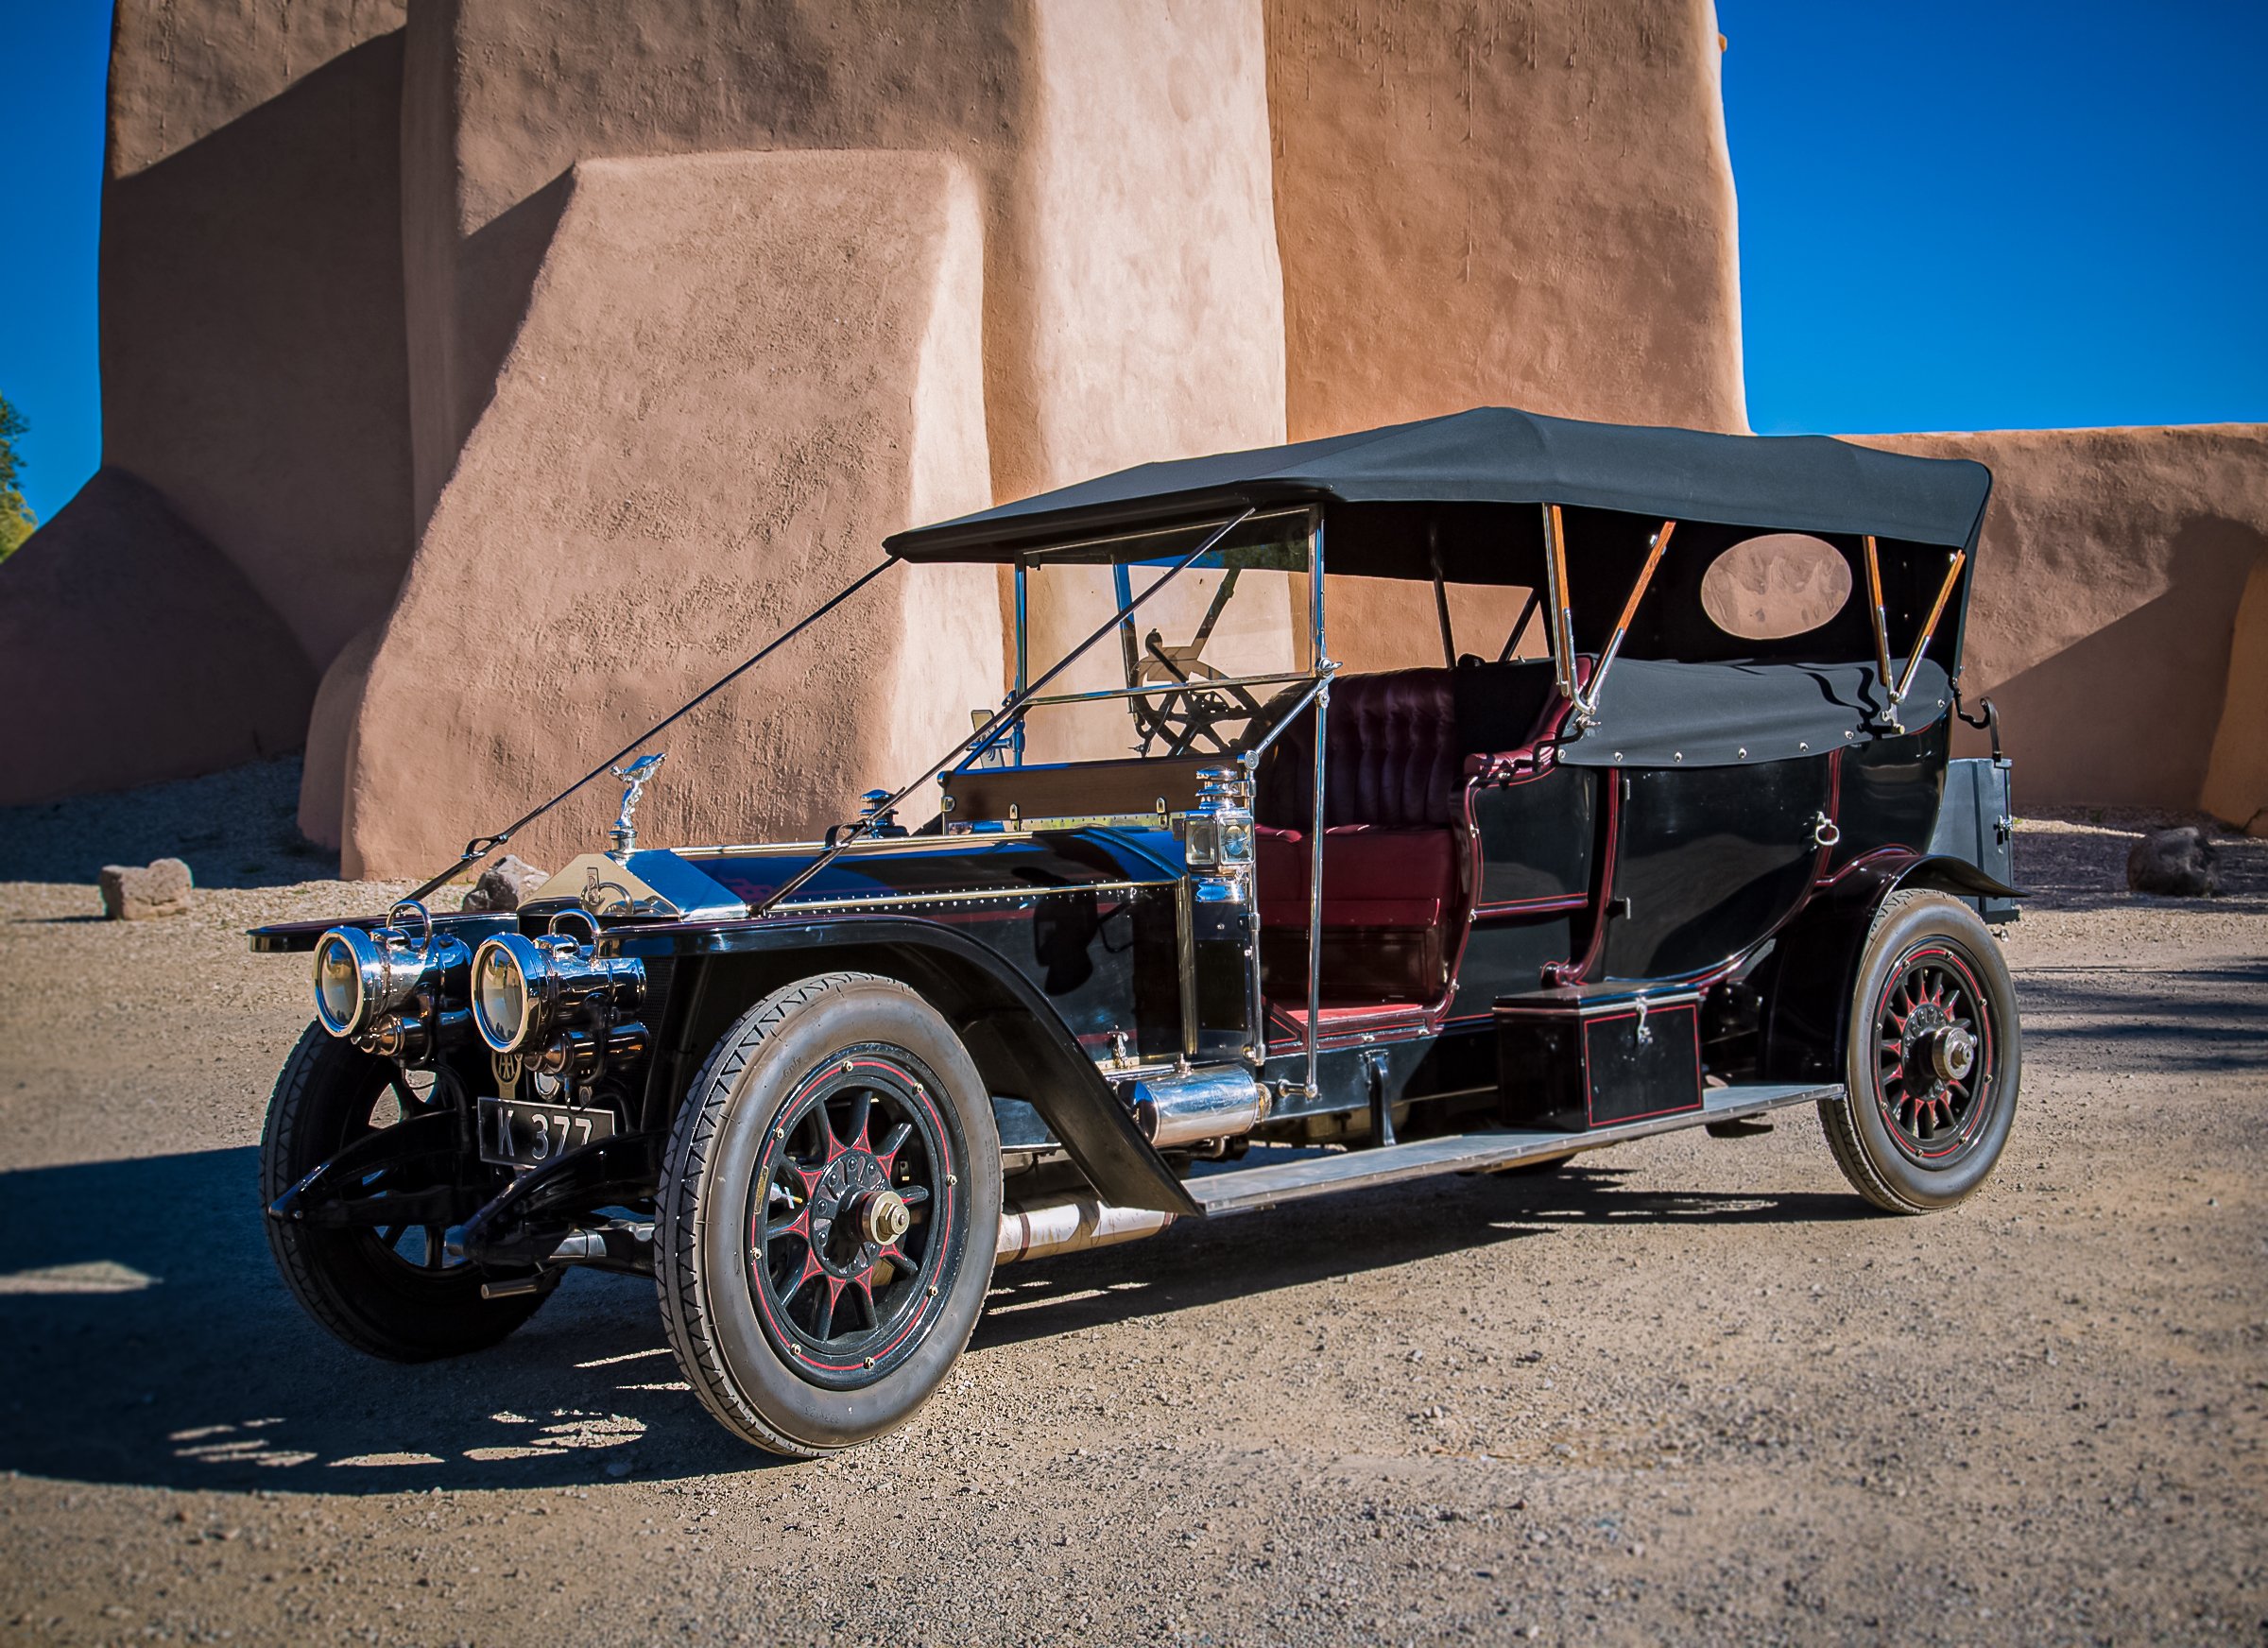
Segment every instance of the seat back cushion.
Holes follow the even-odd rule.
[[[1328,719],[1327,824],[1407,828],[1448,826],[1463,777],[1452,670],[1413,669],[1340,678],[1332,684]],[[1287,729],[1263,761],[1255,799],[1255,815],[1263,825],[1304,830],[1313,818],[1314,717],[1310,712]]]

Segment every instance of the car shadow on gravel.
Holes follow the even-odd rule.
[[[379,1362],[338,1347],[297,1309],[276,1277],[253,1201],[257,1152],[240,1148],[0,1173],[10,1233],[0,1306],[0,1468],[50,1478],[175,1488],[392,1493],[431,1489],[570,1486],[634,1474],[647,1480],[765,1468],[771,1463],[725,1435],[678,1380],[648,1283],[635,1278],[580,1272],[515,1337],[479,1356],[410,1367]],[[1855,1199],[1814,1195],[1725,1198],[1629,1190],[1616,1169],[1575,1167],[1544,1180],[1449,1179],[1359,1193],[1207,1227],[1179,1227],[1143,1248],[1077,1255],[1001,1271],[976,1345],[1000,1346],[1538,1237],[1563,1222],[1848,1218]]]
[[[1855,1194],[1666,1192],[1626,1184],[1633,1169],[1577,1163],[1548,1176],[1450,1176],[1341,1194],[1211,1225],[1183,1223],[1143,1244],[1137,1260],[1122,1247],[1000,1270],[973,1347],[1005,1346],[1109,1325],[1551,1235],[1555,1227],[1592,1224],[1834,1224],[1873,1215]]]
[[[52,1478],[172,1487],[365,1492],[557,1485],[762,1468],[767,1461],[721,1432],[677,1379],[649,1281],[590,1272],[572,1277],[527,1327],[493,1351],[412,1367],[373,1361],[339,1346],[300,1312],[276,1276],[255,1207],[256,1150],[241,1148],[0,1173],[9,1235],[0,1280],[0,1468]]]

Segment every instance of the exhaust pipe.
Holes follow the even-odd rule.
[[[1028,1205],[1013,1203],[1003,1206],[995,1265],[1116,1245],[1155,1234],[1174,1223],[1174,1213],[1116,1207],[1091,1194],[1068,1196]]]
[[[1154,1147],[1162,1148],[1247,1134],[1265,1118],[1269,1090],[1240,1065],[1142,1080],[1135,1086],[1134,1111],[1138,1126]]]

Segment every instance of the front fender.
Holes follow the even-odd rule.
[[[679,978],[674,987],[703,1004],[671,1013],[696,1032],[716,1029],[770,989],[798,978],[837,970],[864,970],[901,979],[940,1010],[963,1039],[988,1082],[1033,1104],[1094,1189],[1118,1205],[1194,1216],[1202,1211],[1146,1138],[1043,993],[995,952],[944,923],[906,915],[857,914],[795,923],[773,918],[616,930],[610,934],[624,955],[678,956]]]

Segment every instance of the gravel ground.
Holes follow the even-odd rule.
[[[2227,841],[2230,895],[2195,904],[2126,896],[2121,869],[2140,815],[2092,813],[2023,825],[2018,870],[2041,895],[2008,939],[2028,1028],[2023,1107],[1999,1176],[1962,1210],[1919,1221],[1873,1216],[1843,1185],[1809,1113],[1738,1142],[1688,1133],[1616,1149],[1554,1179],[1452,1179],[1363,1193],[1005,1272],[971,1351],[941,1396],[903,1433],[832,1464],[770,1465],[726,1437],[677,1381],[647,1285],[581,1274],[503,1348],[461,1363],[404,1369],[355,1358],[300,1316],[271,1272],[254,1203],[254,1151],[268,1082],[306,1016],[301,964],[244,953],[245,925],[376,906],[390,889],[321,881],[288,828],[296,770],[281,763],[134,795],[0,815],[0,1639],[75,1642],[1170,1641],[2259,1641],[2268,1637],[2268,842]],[[95,919],[94,867],[177,850],[204,887],[187,918],[125,926]]]

